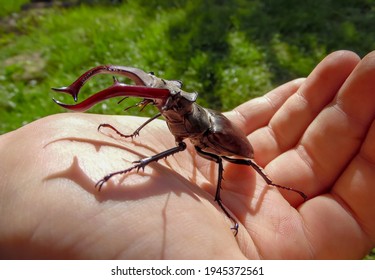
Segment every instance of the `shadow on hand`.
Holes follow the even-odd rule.
[[[145,168],[152,169],[152,172],[146,174],[143,170],[136,171],[132,171],[123,175],[116,175],[121,179],[116,183],[111,180],[107,181],[100,192],[95,186],[96,182],[81,168],[78,156],[74,155],[70,166],[66,169],[55,173],[46,177],[45,180],[50,180],[60,178],[65,178],[75,183],[88,192],[94,194],[98,201],[113,200],[136,200],[145,197],[158,195],[172,191],[176,193],[186,192],[193,197],[198,200],[195,191],[188,191],[181,188],[176,188],[175,185],[184,186],[188,186],[192,183],[177,172],[173,171],[171,166],[167,163],[168,167],[156,162],[150,164]],[[122,145],[104,141],[73,137],[59,138],[49,143],[44,147],[60,141],[71,141],[92,144],[98,153],[102,146],[109,146],[125,150],[129,153],[136,155],[143,159],[146,156],[142,153],[138,152],[134,149]],[[145,148],[155,154],[157,153],[156,150],[145,145],[133,141],[131,142],[137,146]]]

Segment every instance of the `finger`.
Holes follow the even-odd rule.
[[[336,102],[338,109],[343,111],[350,119],[361,126],[368,127],[375,115],[374,104],[374,92],[375,86],[374,82],[375,68],[375,50],[373,52],[364,57],[361,62],[356,68],[354,73],[348,79],[337,97]]]
[[[340,90],[336,98],[316,119],[306,132],[301,141],[301,145],[297,149],[307,163],[313,167],[314,174],[320,181],[320,186],[314,186],[315,191],[319,191],[331,185],[349,162],[357,152],[360,147],[375,116],[375,110],[373,78],[375,74],[375,51],[362,60],[347,80]]]
[[[301,213],[307,226],[308,223],[309,228],[306,232],[311,244],[315,244],[314,248],[315,252],[316,258],[344,258],[357,259],[362,258],[375,245],[375,206],[374,202],[375,194],[375,190],[373,182],[375,181],[375,147],[373,143],[375,142],[375,123],[373,122],[365,141],[362,146],[359,153],[351,162],[335,185],[332,191],[332,195],[321,196],[314,199],[301,208]]]
[[[345,51],[339,51],[327,56],[313,71],[308,77],[304,83],[294,95],[290,97],[270,121],[269,126],[266,126],[253,133],[250,138],[256,152],[255,157],[258,163],[264,166],[281,153],[295,146],[298,142],[307,128],[324,107],[332,100],[339,89],[358,63],[359,59],[357,55],[351,52]],[[262,156],[257,158],[257,154]]]
[[[300,78],[289,82],[278,87],[261,97],[256,98],[249,101],[237,107],[231,112],[228,113],[228,114],[232,121],[236,123],[247,135],[259,128],[263,126],[267,125],[270,120],[275,113],[291,95],[295,93],[305,80],[304,78]]]
[[[322,111],[308,128],[305,133],[296,149],[288,151],[278,158],[276,162],[271,162],[276,166],[287,166],[273,171],[277,173],[282,173],[287,180],[286,184],[298,185],[302,186],[307,194],[316,195],[327,191],[338,178],[348,164],[359,150],[370,126],[374,119],[375,115],[375,108],[373,84],[373,78],[375,74],[375,52],[366,57],[361,61],[341,88],[336,98]]]
[[[360,227],[365,233],[367,237],[371,240],[373,245],[375,242],[375,205],[374,201],[375,197],[375,189],[374,185],[375,179],[375,122],[373,122],[365,141],[363,144],[359,153],[351,162],[335,185],[332,191],[334,194],[338,196],[352,216],[356,218]]]

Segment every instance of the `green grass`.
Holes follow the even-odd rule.
[[[369,260],[375,260],[375,249],[374,247],[371,251],[364,259]]]
[[[314,1],[276,0],[190,1],[125,1],[120,5],[77,5],[68,9],[54,8],[19,12],[24,1],[10,1],[0,0],[0,6],[7,7],[1,11],[0,31],[0,135],[41,117],[63,111],[50,100],[53,95],[50,88],[69,84],[84,71],[99,64],[118,64],[138,67],[169,79],[179,79],[183,81],[187,90],[200,92],[198,103],[220,110],[228,110],[251,98],[261,95],[280,84],[294,78],[307,75],[326,54],[337,49],[350,49],[362,55],[374,49],[375,28],[374,1],[366,0],[326,1],[323,6]],[[95,107],[92,112],[121,115],[123,106],[118,106],[115,101],[110,101]],[[101,77],[86,85],[84,91],[87,95],[102,89],[111,83],[111,77]],[[64,100],[71,102],[67,95]],[[98,3],[111,1],[94,1]]]
[[[22,5],[30,1],[26,0],[17,0],[7,1],[3,0],[5,1],[0,1],[1,6],[0,13],[0,17],[2,17],[10,14],[15,12],[19,12],[21,8]]]

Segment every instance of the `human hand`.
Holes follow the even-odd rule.
[[[375,108],[374,96],[375,52],[369,53],[361,62],[355,54],[345,51],[340,51],[332,54],[325,58],[304,81],[295,81],[301,84],[296,93],[288,83],[258,100],[253,100],[237,108],[238,122],[249,138],[255,150],[255,161],[265,167],[270,177],[280,184],[302,189],[311,198],[305,203],[301,204],[289,193],[284,193],[287,200],[293,205],[300,207],[296,211],[281,200],[271,199],[266,196],[260,200],[254,195],[245,202],[248,210],[246,216],[241,219],[248,231],[260,256],[264,258],[312,258],[316,259],[361,258],[375,245],[375,190],[372,183],[375,178],[375,128],[374,124]],[[247,212],[239,207],[232,210],[238,215]],[[226,179],[236,185],[235,177]],[[249,215],[252,209],[256,209],[255,214]]]
[[[305,204],[296,195],[269,187],[251,168],[227,163],[225,167],[222,195],[223,203],[240,221],[239,235],[235,239],[230,229],[231,223],[213,201],[217,177],[215,164],[196,155],[193,148],[146,167],[144,171],[115,177],[105,184],[99,193],[93,186],[107,173],[127,168],[134,160],[163,151],[174,146],[174,140],[163,121],[155,121],[143,129],[140,136],[133,139],[121,139],[107,130],[98,133],[95,128],[101,123],[109,123],[124,133],[131,133],[144,122],[143,118],[124,116],[106,116],[86,114],[61,114],[48,117],[0,137],[0,150],[2,155],[0,181],[0,254],[2,258],[82,258],[86,259],[139,258],[264,258],[268,259],[287,258],[360,258],[374,245],[375,225],[373,200],[375,196],[371,183],[375,153],[370,144],[375,136],[372,124],[375,112],[371,94],[374,53],[360,61],[357,56],[348,52],[338,52],[327,57],[306,80],[302,79],[285,84],[264,96],[241,105],[227,115],[248,134],[255,151],[255,161],[266,167],[266,171],[275,183],[303,190],[310,198]]]

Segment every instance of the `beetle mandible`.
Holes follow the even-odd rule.
[[[68,87],[53,88],[54,91],[70,94],[76,102],[80,90],[87,81],[94,76],[101,73],[126,76],[135,82],[135,86],[121,83],[115,78],[113,85],[93,95],[81,102],[73,105],[65,104],[53,98],[57,104],[67,109],[75,111],[85,111],[99,102],[113,97],[122,96],[127,97],[131,96],[143,98],[138,104],[144,106],[151,104],[158,108],[159,113],[148,120],[130,135],[123,134],[110,124],[100,124],[98,128],[108,127],[124,138],[138,136],[142,128],[160,116],[164,117],[170,131],[175,138],[176,146],[160,153],[134,162],[130,168],[110,173],[97,182],[95,186],[100,191],[103,185],[113,176],[127,173],[133,170],[143,169],[151,163],[185,150],[186,146],[185,139],[189,139],[194,146],[197,153],[204,158],[216,162],[218,166],[218,175],[215,200],[226,215],[233,223],[234,236],[238,234],[238,223],[226,209],[222,202],[220,193],[223,176],[223,160],[236,164],[251,166],[265,181],[269,185],[295,192],[306,201],[307,197],[303,192],[293,188],[275,184],[253,160],[253,149],[245,134],[220,112],[202,107],[195,102],[198,96],[196,92],[191,93],[182,90],[182,82],[175,80],[166,80],[155,76],[152,72],[148,73],[136,68],[130,67],[107,65],[101,65],[87,71]]]

